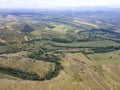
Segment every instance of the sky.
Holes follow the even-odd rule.
[[[52,8],[67,7],[89,7],[93,6],[91,7],[96,6],[120,6],[120,0],[0,0],[0,9],[3,8]]]

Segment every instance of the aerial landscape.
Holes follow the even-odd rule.
[[[120,90],[120,7],[103,7],[99,6],[91,7],[72,7],[58,8],[52,7],[48,4],[49,9],[41,5],[42,8],[38,9],[34,8],[25,8],[24,4],[22,8],[16,6],[11,8],[7,2],[3,0],[3,6],[0,10],[0,90]],[[15,3],[16,0],[11,0]],[[77,1],[82,1],[80,0],[74,0]],[[32,4],[32,0],[27,0],[31,1]],[[50,1],[46,0],[44,1]]]

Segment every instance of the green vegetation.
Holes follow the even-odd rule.
[[[40,76],[35,73],[25,72],[17,69],[13,69],[9,67],[1,67],[0,65],[0,72],[3,73],[11,75],[17,77],[21,78],[25,80],[44,80],[40,78]]]
[[[53,11],[36,11],[32,12],[26,11],[27,12],[22,11],[18,13],[17,12],[5,13],[0,12],[0,71],[0,77],[2,82],[4,75],[10,79],[14,79],[17,81],[11,84],[13,85],[17,83],[20,84],[17,80],[19,78],[26,80],[33,80],[38,82],[24,81],[26,82],[21,84],[24,88],[26,90],[31,87],[37,90],[39,87],[44,90],[48,90],[46,85],[52,90],[56,90],[56,88],[59,90],[79,90],[77,89],[84,90],[119,90],[120,86],[120,56],[120,20],[120,10],[115,11],[111,11],[96,11],[92,12],[86,11],[88,12],[74,11],[71,12],[67,11],[59,11],[61,12],[56,11],[52,12]],[[3,83],[5,82],[6,86],[10,80],[5,79]],[[16,85],[10,90],[16,90]],[[39,81],[43,81],[45,80],[47,81],[38,83]],[[7,90],[6,88],[2,88],[2,90]],[[3,85],[0,83],[1,87]],[[45,86],[47,88],[42,88]],[[52,78],[57,77],[54,79]],[[12,86],[7,85],[10,87]]]
[[[33,28],[31,26],[27,25],[25,25],[22,30],[24,32],[29,32],[33,31]]]
[[[84,42],[80,42],[66,43],[55,43],[55,47],[56,46],[60,47],[58,46],[63,47],[84,47],[82,48],[86,47],[87,49],[87,47],[91,48],[94,47],[92,48],[97,47],[106,47],[115,46],[119,46],[119,44],[114,42],[105,40],[104,41],[100,40],[102,41],[92,41]]]
[[[58,75],[60,71],[61,69],[62,71],[62,67],[60,62],[58,61],[60,60],[59,56],[56,55],[52,53],[50,54],[48,54],[47,50],[41,50],[43,49],[39,50],[36,54],[36,52],[28,55],[29,58],[32,58],[37,60],[41,60],[47,62],[51,62],[55,64],[55,67],[53,71],[48,73],[45,77],[45,79],[49,80],[50,79]]]
[[[5,53],[7,52],[8,48],[8,47],[4,45],[0,45],[0,54]]]

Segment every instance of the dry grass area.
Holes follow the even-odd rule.
[[[27,56],[27,52],[18,52],[20,53],[6,54],[0,55],[0,66],[4,67],[8,67],[17,69],[27,72],[34,72],[41,76],[42,77],[44,77],[46,74],[54,69],[54,64],[53,63],[45,62],[37,60],[32,59],[25,57]]]
[[[93,27],[96,28],[100,28],[95,24],[91,23],[83,21],[82,21],[75,19],[74,22],[80,24]]]
[[[11,79],[1,78],[0,81],[0,90],[120,90],[120,77],[119,79],[120,71],[120,64],[111,64],[113,63],[105,64],[107,63],[100,65],[102,64],[95,64],[93,59],[92,61],[88,59],[87,58],[87,57],[81,53],[67,53],[63,59],[61,61],[62,67],[63,65],[63,71],[62,69],[58,76],[50,80],[42,81],[32,81],[16,79],[17,80]],[[36,61],[35,63],[31,65],[30,63],[29,68],[30,66],[32,70],[38,70],[35,68],[42,68],[42,70],[48,67],[48,69],[50,64],[46,64],[42,62],[38,61],[38,62]],[[20,53],[15,54],[7,55],[7,57],[14,57],[19,55],[23,55]],[[25,62],[29,60],[25,59],[22,61]],[[16,62],[13,60],[11,60],[12,63]],[[15,67],[14,63],[11,67]],[[25,54],[23,54],[24,59],[25,58]],[[23,68],[30,70],[26,67]],[[19,59],[18,58],[19,63],[23,63],[19,61]],[[19,67],[21,66],[17,65],[15,66],[19,66]],[[1,61],[3,62],[2,59]],[[40,63],[42,64],[37,64]],[[7,65],[9,65],[8,63]]]
[[[2,43],[6,43],[6,41],[2,39],[0,39],[1,44]]]

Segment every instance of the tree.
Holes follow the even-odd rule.
[[[22,31],[25,32],[29,32],[33,31],[33,28],[29,25],[26,24],[23,28]]]

